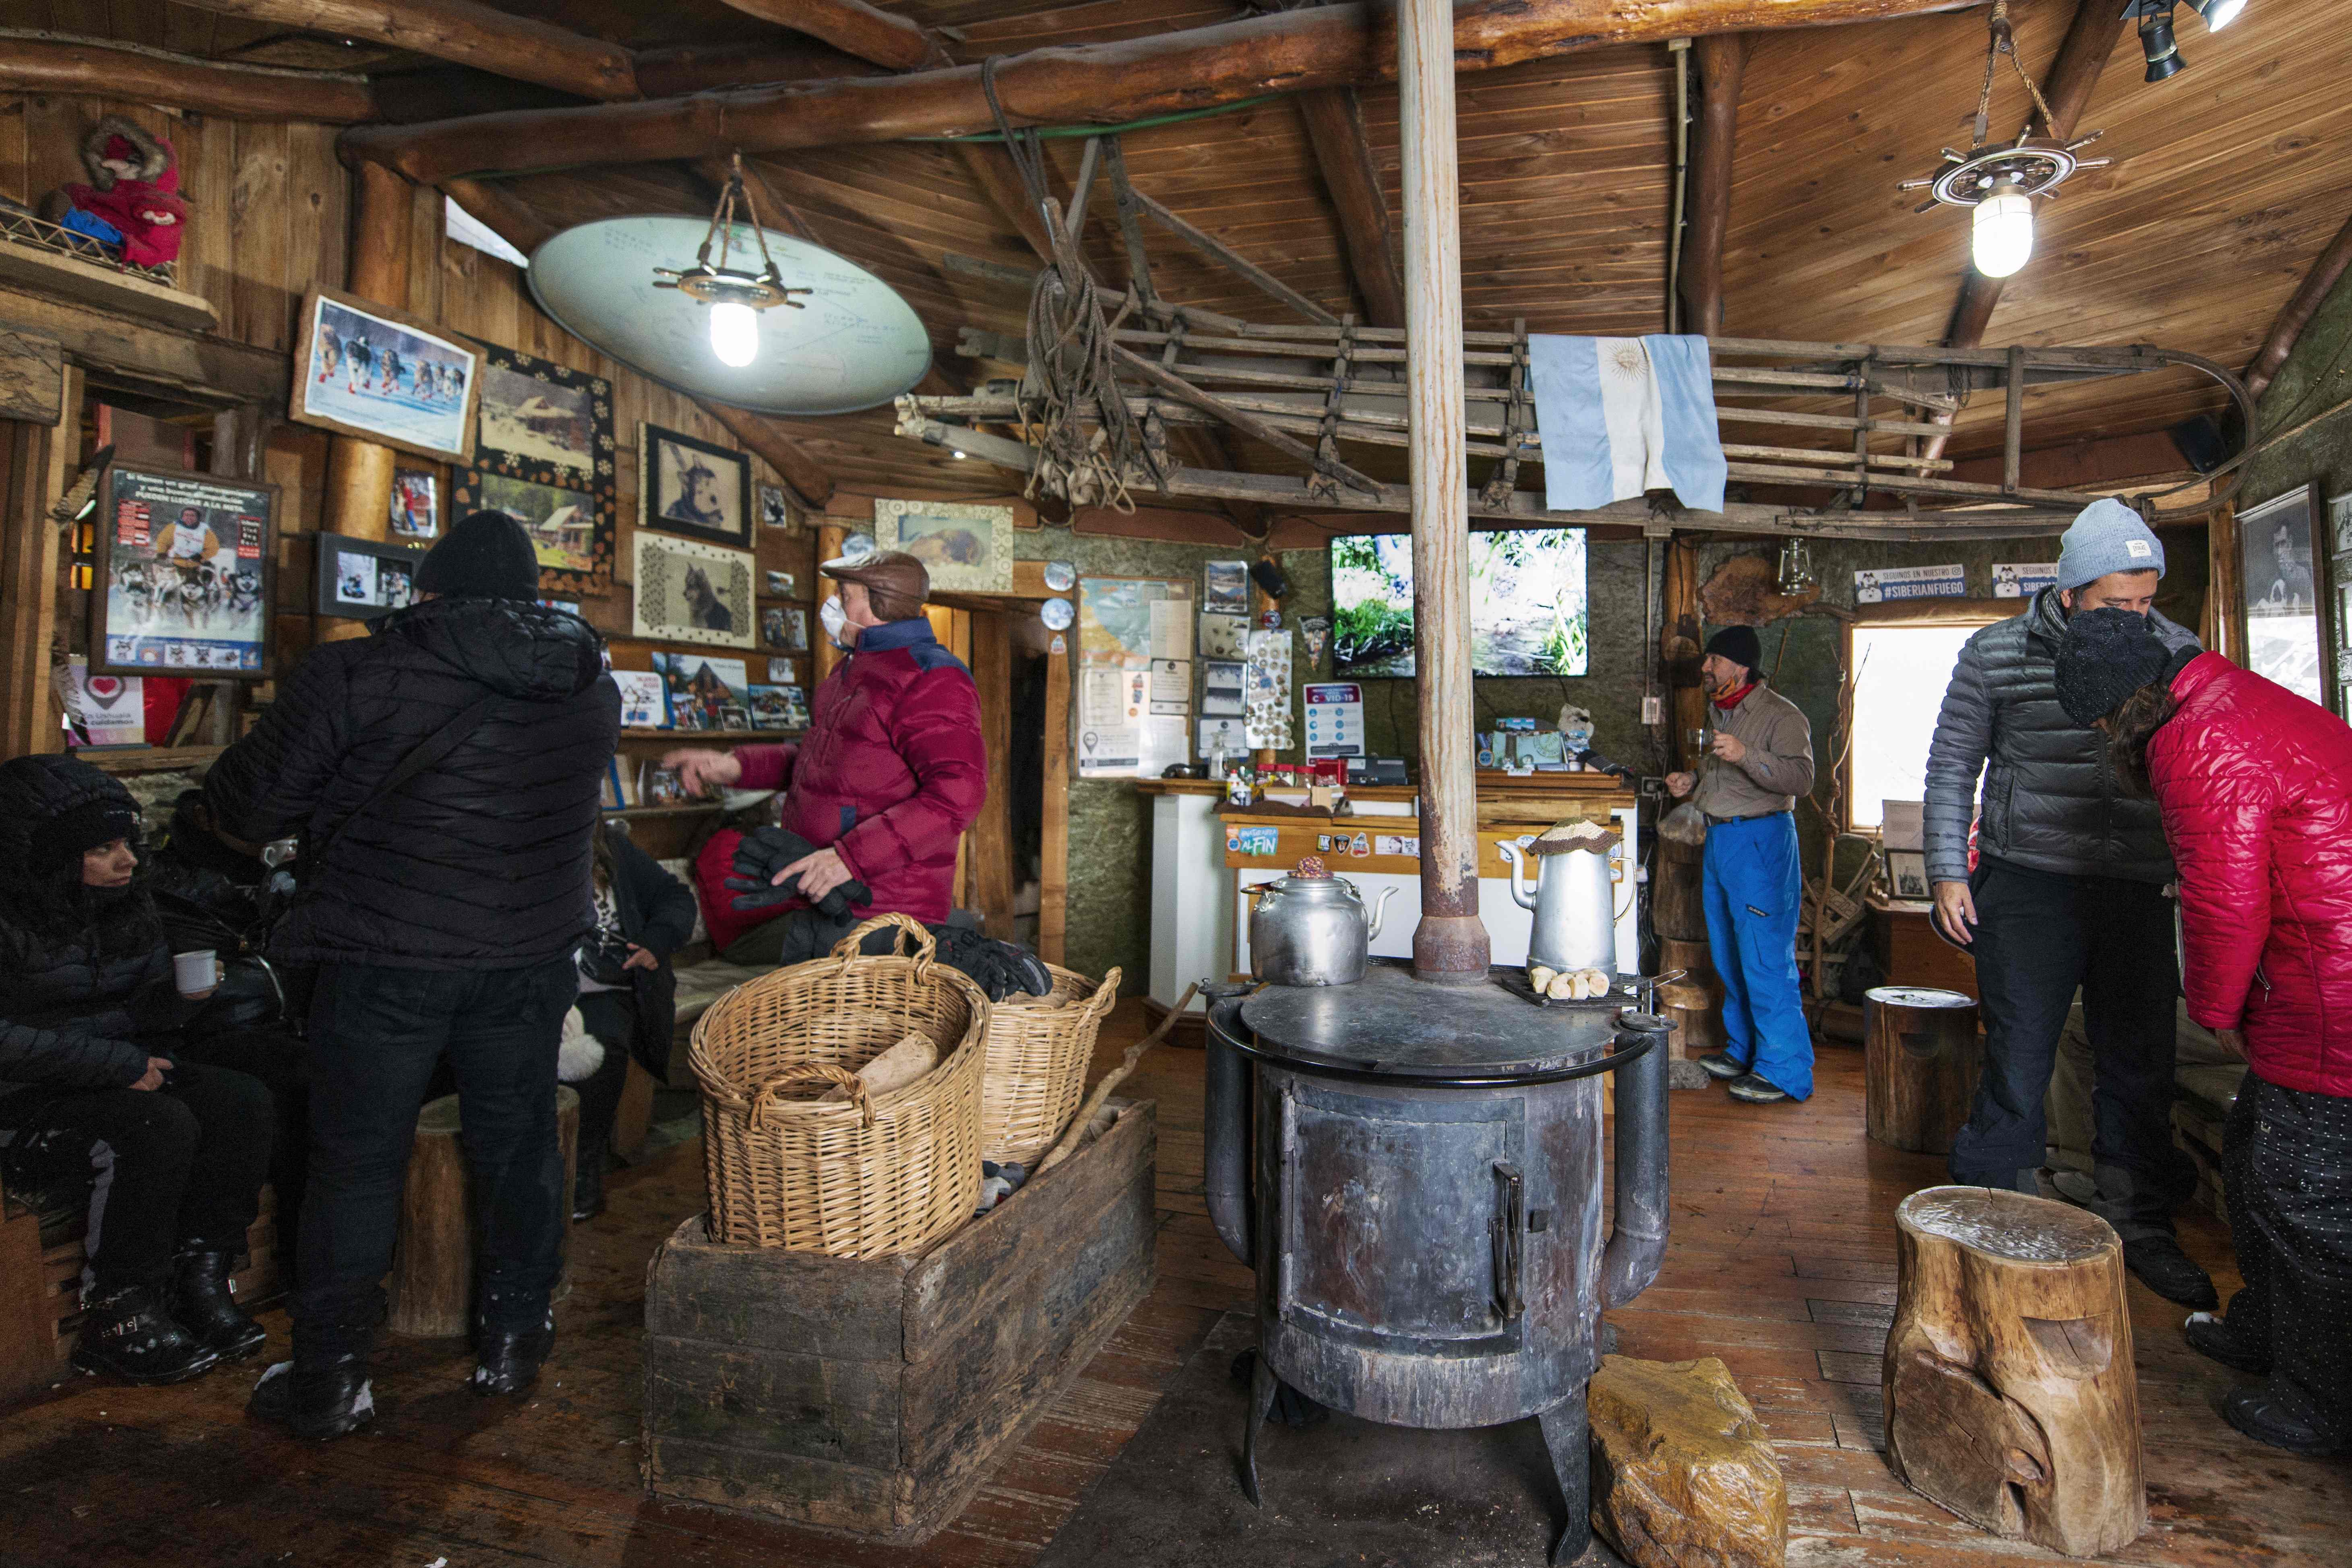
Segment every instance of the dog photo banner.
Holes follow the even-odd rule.
[[[181,470],[151,470],[118,464],[108,470],[99,521],[99,580],[92,591],[90,667],[96,673],[188,676],[258,680],[269,676],[274,520],[279,493],[277,485],[242,483]]]

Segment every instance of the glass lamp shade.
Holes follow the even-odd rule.
[[[2031,258],[2033,249],[2034,224],[2032,198],[2011,188],[2003,188],[1985,197],[1974,209],[1972,247],[1974,266],[1979,272],[1990,278],[2005,278],[2018,272]]]
[[[2210,31],[2218,32],[2234,21],[2245,8],[2245,0],[2190,0],[2192,6],[2200,11]]]
[[[721,301],[709,306],[710,343],[713,353],[722,363],[739,368],[751,365],[758,356],[760,333],[758,312],[748,305]]]

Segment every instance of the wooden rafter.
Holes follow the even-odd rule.
[[[345,133],[348,156],[390,163],[423,183],[498,170],[517,173],[579,165],[672,161],[739,149],[748,153],[973,132],[992,126],[977,67],[955,67],[881,79],[786,84],[628,104],[524,111]],[[1004,58],[996,74],[1001,98],[1015,123],[1118,122],[1151,114],[1230,103],[1250,96],[1391,80],[1396,68],[1392,15],[1386,6],[1356,2],[1286,12],[1119,42],[1037,49]],[[1716,33],[1879,20],[1963,8],[1970,0],[1465,0],[1454,14],[1456,70],[1491,69],[1576,50]]]
[[[372,85],[358,76],[221,62],[113,40],[0,30],[0,89],[28,93],[100,97],[152,103],[236,120],[307,121],[331,124],[352,124],[383,118]]]
[[[1747,38],[1740,35],[1718,35],[1697,38],[1694,49],[1701,92],[1700,110],[1695,132],[1679,283],[1683,307],[1683,331],[1713,335],[1723,330],[1724,257],[1731,205],[1739,93],[1748,53]]]
[[[1298,93],[1295,100],[1325,187],[1337,214],[1349,273],[1370,324],[1385,329],[1404,326],[1404,297],[1390,210],[1369,142],[1357,93],[1353,88],[1327,88]]]
[[[2244,377],[2249,395],[2259,400],[2285,362],[2300,336],[2352,262],[2352,220],[2348,220],[2315,261],[2299,286],[2273,321],[2258,353],[2249,363]]]
[[[222,15],[384,44],[597,100],[626,100],[638,96],[630,52],[625,47],[469,0],[181,0],[182,4]]]
[[[850,55],[895,70],[906,70],[940,62],[943,58],[936,43],[914,19],[882,10],[861,0],[724,0],[734,10],[806,34]]]

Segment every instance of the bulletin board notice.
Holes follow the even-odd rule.
[[[1074,730],[1076,759],[1080,778],[1159,777],[1169,765],[1189,761],[1191,745],[1191,668],[1196,605],[1193,584],[1186,579],[1088,577],[1078,584],[1078,721]],[[1181,707],[1174,695],[1178,664],[1182,665]]]

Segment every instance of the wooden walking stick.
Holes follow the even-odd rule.
[[[1119,1065],[1097,1082],[1053,1148],[1038,1163],[1035,1173],[1042,1173],[1069,1156],[1077,1148],[1086,1129],[1118,1084],[1130,1074],[1147,1051],[1165,1037],[1186,1011],[1198,990],[1197,984],[1189,985],[1178,1003],[1151,1032],[1127,1049]]]

